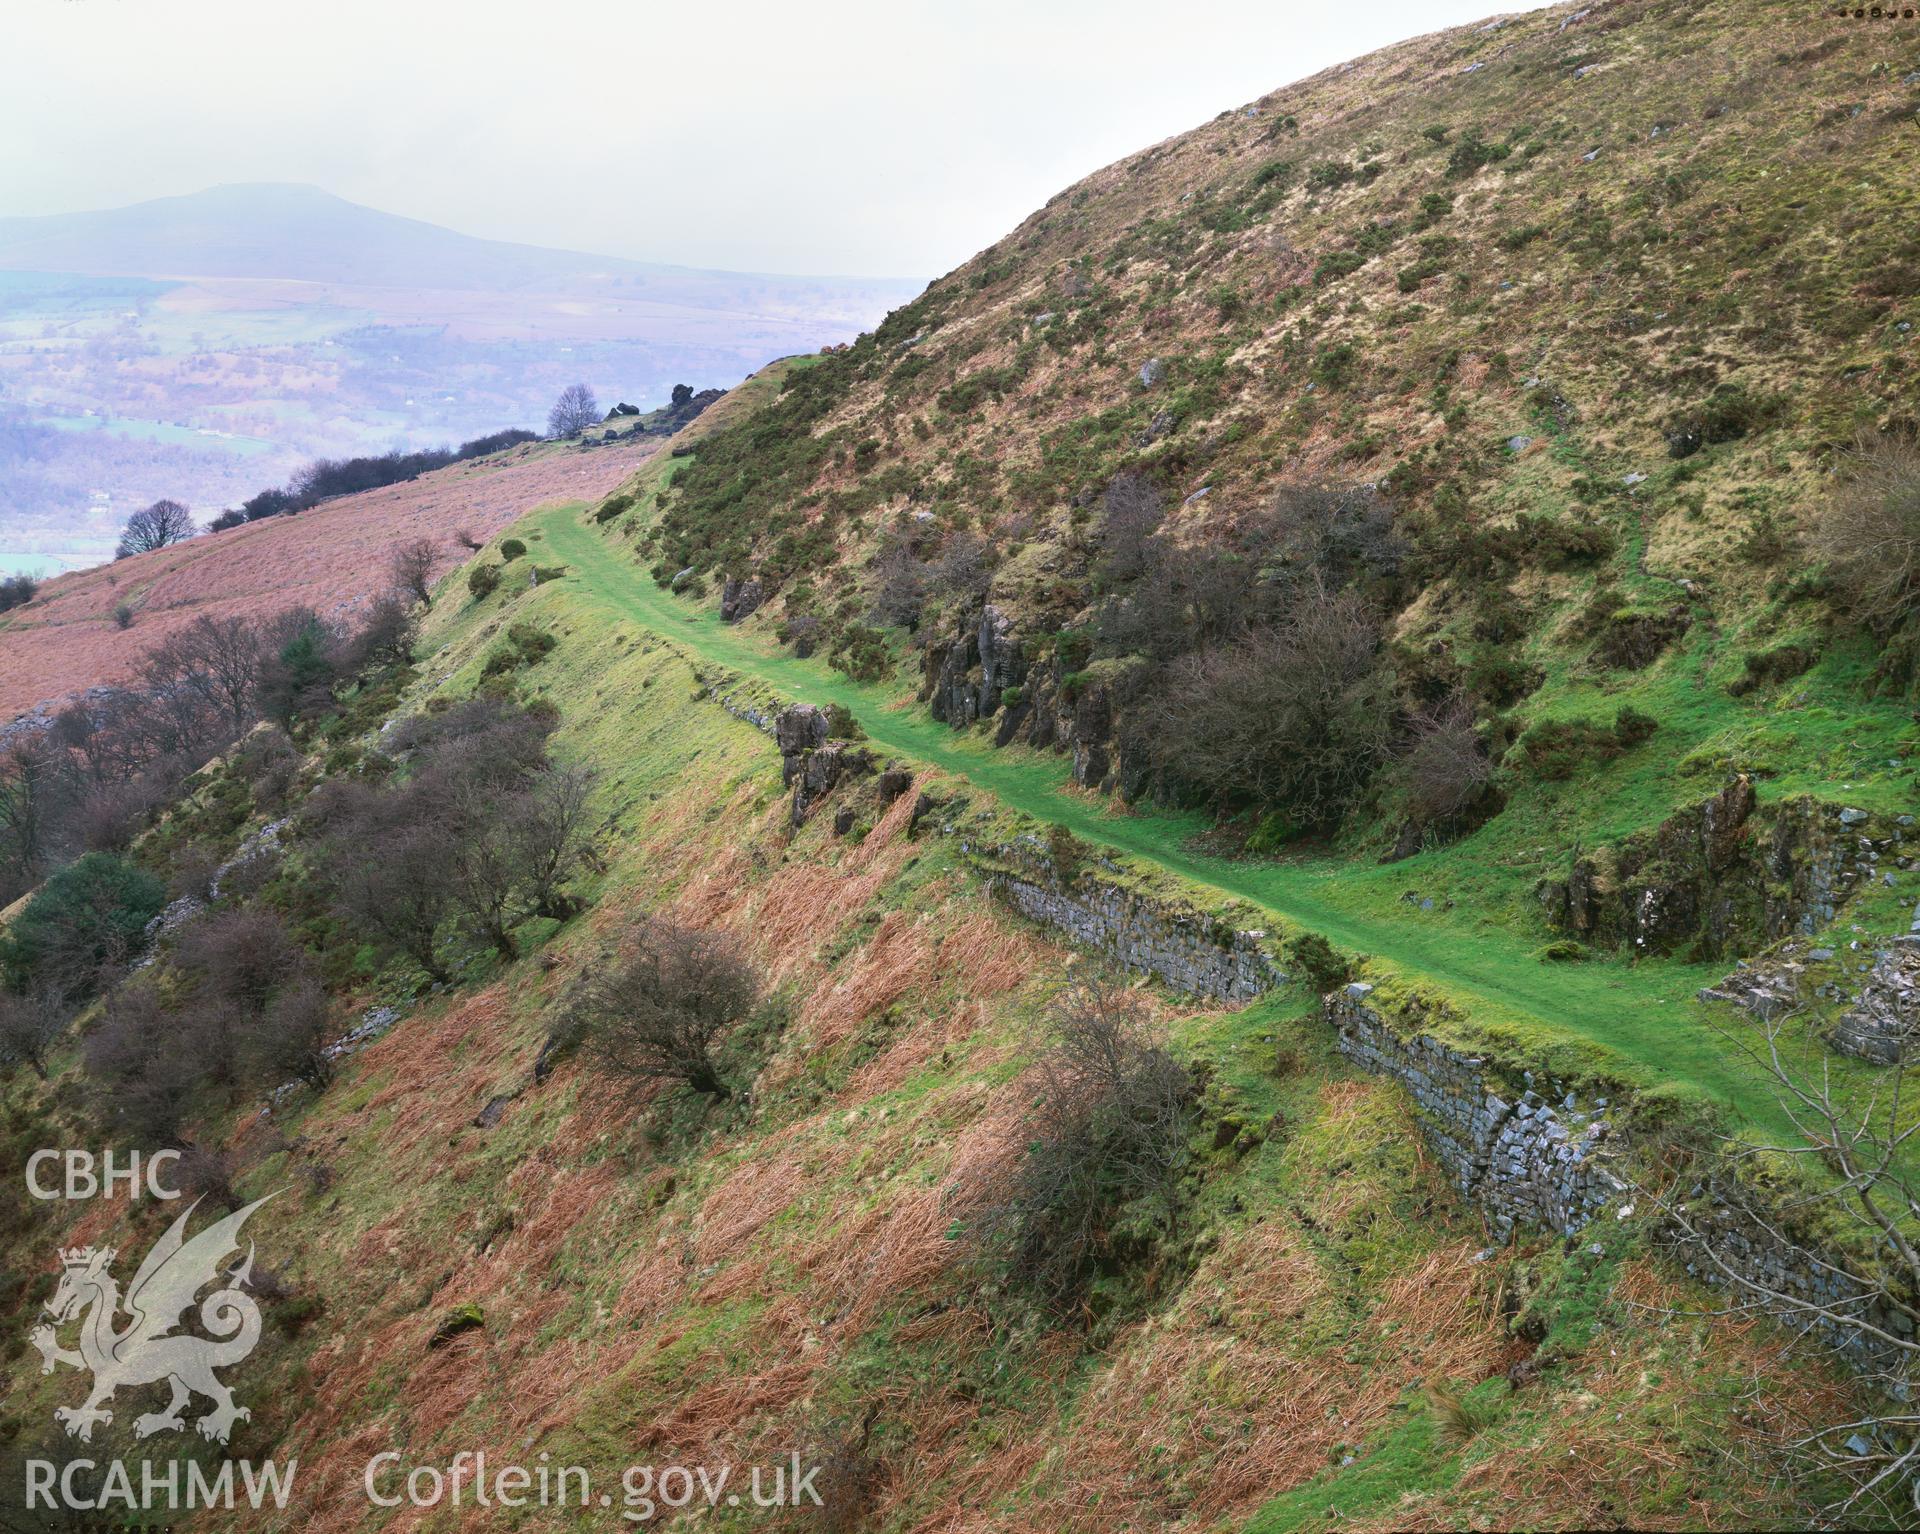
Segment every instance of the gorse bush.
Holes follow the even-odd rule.
[[[0,964],[10,989],[21,992],[51,987],[78,998],[93,994],[105,976],[137,956],[145,945],[144,928],[167,902],[164,887],[153,874],[116,855],[95,851],[52,874],[0,938]]]

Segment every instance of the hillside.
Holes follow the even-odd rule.
[[[473,953],[445,993],[415,994],[412,975],[321,939],[349,970],[342,1001],[400,1012],[390,1031],[343,1060],[326,1092],[206,1110],[246,1196],[281,1186],[284,1208],[258,1225],[261,1260],[274,1265],[271,1333],[245,1367],[252,1412],[228,1452],[299,1460],[301,1482],[288,1506],[193,1525],[263,1529],[494,1527],[497,1512],[446,1508],[422,1521],[368,1504],[360,1484],[371,1453],[444,1466],[459,1449],[586,1467],[603,1488],[628,1464],[765,1465],[794,1450],[824,1468],[828,1516],[737,1513],[720,1526],[1034,1530],[1323,1526],[1330,1507],[1348,1527],[1759,1527],[1793,1519],[1794,1496],[1766,1478],[1779,1423],[1832,1419],[1851,1410],[1844,1382],[1750,1321],[1711,1319],[1708,1298],[1653,1258],[1635,1227],[1612,1224],[1580,1248],[1530,1237],[1488,1262],[1483,1226],[1439,1175],[1399,1089],[1349,1069],[1299,986],[1235,1012],[1161,992],[1136,993],[1204,1079],[1188,1235],[1145,1266],[1122,1263],[1071,1321],[1031,1309],[1011,1279],[984,1277],[955,1232],[1019,1147],[1043,1022],[1083,958],[989,899],[955,838],[915,826],[922,795],[957,804],[964,777],[902,757],[911,783],[888,798],[878,777],[845,783],[796,830],[773,743],[719,705],[698,652],[653,636],[597,570],[464,603],[443,583],[403,713],[482,688],[509,631],[550,634],[554,648],[511,672],[522,695],[558,706],[560,755],[599,767],[593,810],[605,866],[581,882],[592,912],[504,967]],[[728,1054],[752,1094],[717,1106],[614,1078],[591,1055],[553,1055],[553,1030],[581,976],[642,912],[737,936],[785,999],[784,1021]],[[18,1240],[144,1244],[159,1215],[94,1204],[78,1226],[39,1205]],[[19,1372],[6,1399],[15,1452],[68,1454],[44,1425],[63,1378]],[[80,1099],[60,1092],[12,1098],[16,1135],[57,1135]],[[296,912],[319,844],[303,838],[254,899]],[[771,369],[690,429],[688,439],[747,418],[779,385]],[[217,764],[177,818],[204,829],[240,779]],[[571,505],[520,525],[537,559],[555,551],[584,508]],[[1463,1392],[1467,1437],[1446,1426],[1425,1385]],[[335,775],[379,758],[371,737],[329,757]],[[570,1527],[571,1513],[547,1511],[526,1527]],[[91,1452],[134,1452],[102,1431]]]
[[[331,501],[294,517],[273,518],[60,577],[43,584],[35,600],[0,617],[0,718],[8,719],[88,689],[125,682],[140,655],[198,616],[252,615],[304,604],[330,620],[346,619],[386,588],[394,549],[424,536],[438,545],[438,575],[468,556],[455,539],[463,532],[482,542],[543,502],[605,494],[658,444],[621,441],[591,450],[543,445],[437,470],[409,483]],[[124,628],[115,615],[124,606],[132,619]]]
[[[299,1462],[284,1507],[171,1514],[189,1529],[434,1531],[642,1526],[918,1531],[1913,1528],[1920,1289],[1908,1058],[1920,1002],[1919,558],[1893,537],[1863,566],[1834,530],[1913,507],[1911,168],[1876,139],[1920,103],[1920,56],[1903,34],[1766,2],[1740,11],[1625,0],[1548,10],[1415,40],[1279,91],[1094,175],[851,345],[761,369],[662,444],[532,451],[155,555],[148,592],[194,607],[328,516],[385,537],[397,505],[483,541],[405,622],[390,602],[369,638],[267,629],[246,688],[190,655],[133,712],[37,759],[0,796],[8,876],[42,879],[0,933],[1,1126],[11,1160],[37,1145],[180,1145],[196,1226],[272,1194],[245,1231],[259,1342],[227,1371],[250,1416],[178,1433],[143,1386],[75,1438],[74,1302],[30,1342],[25,1320],[113,1244],[124,1277],[176,1211],[120,1198],[0,1207],[0,1290],[21,1317],[0,1404],[0,1483],[36,1459],[199,1466]],[[542,1507],[374,1499],[476,1451],[498,1466],[577,1466],[598,1496]],[[60,657],[59,602],[94,639],[113,571],[49,590],[0,635]],[[773,1463],[816,1467],[823,1509],[770,1511],[695,1489]],[[45,805],[79,859],[34,870],[19,807]],[[177,705],[216,754],[159,749],[114,777],[118,749],[164,735]]]
[[[1774,6],[1708,19],[1676,6],[1619,4],[1525,16],[1410,43],[1277,93],[1083,182],[846,352],[825,357],[768,409],[679,463],[659,516],[628,526],[656,580],[728,576],[760,604],[715,658],[773,647],[819,653],[855,679],[913,678],[933,718],[994,742],[1041,780],[1061,771],[1137,814],[1105,822],[1079,807],[1074,828],[1196,867],[1243,846],[1260,859],[1210,867],[1206,879],[1344,926],[1356,949],[1388,956],[1418,943],[1482,973],[1475,1005],[1520,1003],[1523,1020],[1602,1038],[1664,1075],[1692,1076],[1693,991],[1797,925],[1792,896],[1763,913],[1719,871],[1630,848],[1746,775],[1769,828],[1778,814],[1896,816],[1915,804],[1914,627],[1866,633],[1818,574],[1820,522],[1858,432],[1902,431],[1912,400],[1904,314],[1910,177],[1860,163],[1874,124],[1913,107],[1895,35]],[[1217,716],[1279,706],[1257,683],[1286,638],[1286,590],[1302,581],[1342,585],[1383,624],[1368,670],[1341,682],[1393,731],[1347,727],[1345,760],[1285,794],[1218,771],[1196,743],[1262,759]],[[1903,935],[1916,891],[1902,864],[1862,896],[1854,931]],[[1696,962],[1590,971],[1530,957],[1556,939]],[[1150,544],[1157,569],[1121,573],[1113,486],[1145,483],[1126,558]],[[1452,801],[1424,802],[1419,749],[1473,765]],[[1699,1083],[1725,1097],[1703,1035]],[[1187,812],[1136,830],[1152,803]],[[1196,810],[1220,828],[1195,845]]]

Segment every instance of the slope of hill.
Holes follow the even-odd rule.
[[[268,519],[48,581],[33,601],[0,617],[0,718],[8,719],[93,687],[125,682],[141,656],[173,630],[204,614],[233,617],[307,605],[329,620],[345,621],[389,587],[393,551],[406,542],[429,537],[438,547],[436,576],[468,556],[455,539],[462,533],[484,541],[540,503],[605,494],[658,444],[623,441],[583,452],[576,447],[542,444],[452,466],[398,486],[340,498],[295,516]],[[124,607],[131,621],[123,626],[117,614]]]
[[[1203,1083],[1187,1234],[1176,1251],[1105,1277],[1082,1315],[1037,1313],[957,1235],[1027,1136],[1035,1057],[1060,984],[1086,962],[990,900],[952,838],[913,827],[922,794],[951,803],[967,783],[904,758],[910,786],[887,797],[877,776],[843,786],[796,829],[773,745],[711,699],[711,664],[639,626],[597,572],[465,600],[458,577],[442,584],[402,712],[425,716],[486,686],[506,634],[536,632],[554,642],[515,677],[522,694],[557,709],[561,755],[599,770],[592,808],[605,865],[583,884],[594,912],[530,945],[522,962],[461,961],[451,994],[416,995],[404,968],[359,971],[350,1004],[394,1004],[401,1021],[340,1065],[326,1091],[286,1093],[268,1115],[210,1094],[207,1123],[242,1196],[287,1189],[255,1229],[272,1277],[268,1335],[235,1378],[252,1410],[227,1452],[301,1466],[286,1508],[195,1515],[191,1527],[285,1530],[500,1525],[500,1508],[375,1506],[363,1489],[370,1459],[383,1498],[407,1471],[483,1450],[492,1464],[575,1465],[621,1509],[639,1512],[628,1467],[815,1465],[826,1511],[714,1510],[714,1525],[1046,1532],[1185,1528],[1420,1527],[1755,1527],[1794,1522],[1797,1494],[1770,1474],[1785,1422],[1840,1420],[1855,1408],[1843,1381],[1752,1323],[1690,1315],[1709,1302],[1651,1256],[1638,1226],[1613,1224],[1582,1245],[1531,1240],[1498,1254],[1425,1154],[1405,1097],[1345,1066],[1300,987],[1239,1013],[1143,994]],[[727,1056],[753,1087],[707,1108],[551,1044],[575,984],[643,915],[691,922],[742,942],[783,999],[783,1022]],[[160,1220],[119,1202],[37,1206],[11,1235],[26,1248],[112,1239],[137,1250]],[[64,1378],[20,1371],[10,1381],[1,1458],[75,1453],[48,1424]],[[14,1085],[15,1134],[72,1133],[82,1097],[56,1088]],[[680,445],[765,408],[779,381],[771,369],[690,429]],[[103,1426],[87,1454],[212,1459],[208,1445],[133,1441]],[[262,896],[297,903],[317,846],[302,833]],[[550,551],[577,505],[521,524],[535,551]],[[576,1527],[576,1506],[520,1509],[521,1527]],[[200,780],[206,805],[230,803],[237,780],[219,763]],[[382,730],[344,751],[376,779]]]
[[[1761,895],[1757,851],[1734,877],[1681,850],[1692,810],[1745,774],[1763,807],[1737,834],[1751,846],[1796,817],[1870,816],[1889,833],[1916,796],[1913,629],[1855,621],[1820,567],[1822,524],[1856,433],[1911,430],[1912,176],[1869,146],[1917,101],[1903,34],[1772,3],[1704,16],[1683,5],[1621,2],[1513,17],[1405,44],[1289,88],[1089,178],[845,352],[822,358],[761,415],[709,440],[629,530],[657,581],[710,571],[753,593],[752,642],[820,652],[854,677],[913,675],[933,716],[1006,747],[1062,754],[1080,787],[1219,814],[1207,851],[1278,857],[1238,876],[1492,960],[1541,1023],[1580,988],[1529,954],[1692,958],[1593,978],[1674,1008],[1672,1048],[1649,1012],[1599,1026],[1656,1066],[1721,1052],[1692,997],[1715,967],[1832,915]],[[1288,647],[1306,588],[1333,590],[1383,628],[1336,690],[1353,708],[1277,747],[1234,727],[1293,707],[1274,680],[1334,650]],[[1897,866],[1848,915],[1856,933],[1905,935],[1916,889]],[[1420,775],[1435,760],[1459,770],[1448,800]],[[1195,827],[1175,818],[1156,839],[1169,852]],[[1831,1015],[1854,1003],[1843,986],[1816,1005]]]
[[[1624,0],[1426,37],[1288,89],[1093,177],[849,349],[764,369],[602,495],[533,508],[512,527],[556,580],[503,580],[496,547],[443,578],[416,642],[205,766],[112,867],[150,902],[188,890],[149,952],[4,1084],[8,1146],[91,1143],[138,1109],[194,1144],[193,1188],[232,1206],[283,1189],[256,1218],[262,1341],[230,1374],[252,1411],[223,1452],[301,1465],[288,1505],[187,1519],[245,1530],[580,1528],[593,1508],[374,1503],[415,1467],[576,1465],[618,1518],[628,1470],[817,1465],[824,1514],[721,1505],[683,1517],[712,1526],[1018,1531],[1911,1526],[1911,1489],[1833,1509],[1912,1440],[1913,1418],[1811,1343],[1706,1289],[1675,1220],[1708,1204],[1753,1251],[1801,1241],[1884,1282],[1907,1325],[1920,1316],[1885,1228],[1854,1238],[1820,1160],[1774,1155],[1735,1177],[1729,1148],[1798,1132],[1740,1050],[1758,1031],[1695,996],[1745,957],[1794,996],[1786,1049],[1847,1101],[1888,1100],[1885,1064],[1830,1054],[1836,1019],[1905,932],[1920,883],[1907,629],[1852,618],[1817,541],[1855,427],[1903,431],[1903,229],[1886,227],[1914,190],[1904,163],[1843,154],[1916,84],[1891,34],[1765,4],[1735,12]],[[618,1029],[662,1012],[710,1025],[701,997],[605,988],[665,920],[738,955],[759,996],[667,1069]],[[191,1434],[137,1439],[134,1391],[83,1446],[58,1425],[78,1378],[15,1368],[0,1399],[0,1481],[29,1457],[217,1461]],[[33,1205],[0,1226],[0,1283],[23,1310],[53,1291],[53,1247],[148,1248],[167,1212],[112,1200]],[[1267,692],[1325,658],[1273,640],[1324,611],[1353,670],[1311,730]],[[1151,924],[1128,989],[1063,936],[1114,914]],[[1195,786],[1196,735],[1256,723],[1258,781]],[[1241,957],[1259,995],[1210,1001],[1178,963],[1199,952]],[[1148,1069],[1150,1094],[1109,1096],[1071,1029]],[[1613,1179],[1595,1203],[1548,1207],[1573,1161]],[[1433,742],[1467,787],[1442,807],[1415,768]],[[1891,276],[1861,279],[1822,246],[1837,228]],[[552,878],[548,819],[592,832]],[[1356,1012],[1414,1063],[1352,1047]],[[1182,710],[1226,674],[1236,683],[1208,722]],[[255,995],[205,956],[239,950]],[[1309,801],[1291,767],[1332,760]],[[1740,1222],[1750,1193],[1783,1231]]]

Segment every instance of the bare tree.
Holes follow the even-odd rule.
[[[1244,804],[1287,812],[1305,826],[1335,821],[1387,753],[1396,724],[1392,673],[1381,663],[1379,621],[1366,603],[1353,593],[1330,593],[1315,583],[1277,621],[1232,644],[1178,660],[1147,700],[1136,739],[1168,787],[1197,792],[1220,806]]]
[[[1411,745],[1404,760],[1410,811],[1422,825],[1444,822],[1469,810],[1486,794],[1496,769],[1476,730],[1473,706],[1464,696],[1455,696],[1417,720]]]
[[[438,936],[451,911],[444,824],[436,817],[424,818],[414,812],[423,806],[397,795],[377,796],[364,814],[349,814],[325,841],[324,867],[339,911],[384,947],[407,956],[435,981],[446,983],[451,976],[438,951]]]
[[[579,902],[565,892],[566,882],[584,865],[595,859],[588,824],[591,779],[584,770],[560,767],[546,773],[515,802],[508,819],[520,901],[527,914],[563,921],[578,912]]]
[[[1120,1225],[1151,1232],[1155,1241],[1173,1237],[1179,1225],[1194,1098],[1193,1076],[1165,1049],[1140,993],[1109,974],[1078,979],[1059,994],[1049,1012],[1051,1047],[1036,1067],[1040,1085],[1026,1133],[1027,1152],[989,1193],[967,1230],[983,1253],[1057,1309],[1071,1308],[1101,1263],[1122,1260]]]
[[[168,636],[147,653],[140,666],[140,680],[154,693],[181,689],[196,693],[224,715],[235,732],[252,717],[256,702],[256,690],[268,649],[262,628],[246,618],[203,615]]]
[[[1104,497],[1104,514],[1100,531],[1101,556],[1098,569],[1103,582],[1122,583],[1137,579],[1147,568],[1148,542],[1160,528],[1164,507],[1163,492],[1142,474],[1127,473],[1116,476],[1107,486]]]
[[[202,1078],[202,1062],[194,1055],[195,1040],[186,1035],[152,983],[137,982],[119,987],[109,996],[102,1018],[84,1037],[86,1070],[92,1079],[97,1113],[105,1124],[136,1143],[153,1148],[180,1146],[185,1142],[184,1128],[191,1095]]]
[[[881,551],[873,561],[874,587],[869,616],[876,623],[913,631],[919,627],[926,593],[926,566],[907,541],[896,541]]]
[[[69,999],[63,991],[53,987],[40,987],[25,993],[0,992],[0,1065],[19,1063],[29,1066],[42,1081],[47,1079],[46,1058],[51,1047],[64,1031],[71,1008]]]
[[[395,546],[391,560],[391,575],[396,587],[411,593],[422,605],[431,606],[433,571],[437,554],[437,546],[430,538],[420,537]]]
[[[571,437],[598,423],[601,417],[595,396],[591,388],[582,382],[567,387],[561,394],[550,412],[548,423],[548,436],[557,439]]]
[[[55,848],[62,808],[71,801],[75,785],[72,761],[49,731],[23,731],[0,748],[0,867],[7,875],[0,889],[10,901],[19,892],[14,883],[30,884],[44,871]]]
[[[1655,1196],[1665,1219],[1691,1261],[1703,1261],[1732,1296],[1730,1309],[1765,1313],[1845,1349],[1885,1399],[1885,1411],[1814,1427],[1791,1444],[1794,1462],[1811,1478],[1842,1477],[1852,1489],[1828,1514],[1845,1521],[1860,1508],[1920,1510],[1920,1405],[1912,1397],[1920,1366],[1920,1185],[1909,1169],[1920,1122],[1904,1099],[1904,1064],[1897,1064],[1869,1089],[1846,1090],[1834,1081],[1828,1055],[1803,1034],[1800,1014],[1789,1010],[1762,1020],[1758,1043],[1750,1033],[1727,1033],[1733,1048],[1755,1064],[1799,1136],[1798,1144],[1724,1140],[1721,1169],[1706,1186]],[[1782,1180],[1778,1169],[1796,1161],[1805,1167],[1798,1191]],[[1864,1255],[1857,1267],[1839,1265],[1837,1247],[1845,1243]],[[1776,1262],[1741,1261],[1738,1253],[1768,1247]],[[1786,1272],[1810,1275],[1807,1289],[1780,1278]],[[1728,1227],[1740,1235],[1739,1249],[1718,1238]]]
[[[124,526],[116,551],[116,560],[163,548],[191,538],[196,530],[187,507],[177,501],[162,499],[131,515]]]
[[[566,1004],[567,1018],[599,1060],[620,1073],[646,1079],[670,1080],[717,1099],[729,1098],[735,1089],[724,1079],[717,1052],[729,1033],[752,1014],[763,997],[760,975],[731,935],[649,920],[630,932],[623,951],[588,969],[572,989]]]
[[[302,974],[279,987],[270,1003],[253,1019],[245,1041],[252,1078],[270,1088],[290,1079],[303,1081],[316,1092],[324,1091],[333,1078],[333,1061],[326,1051],[332,1034],[330,1005],[325,991],[311,974]]]
[[[1814,524],[1814,539],[1850,609],[1863,624],[1882,634],[1892,631],[1920,606],[1920,443],[1887,436],[1865,442],[1852,454],[1843,484]]]

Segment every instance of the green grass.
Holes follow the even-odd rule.
[[[1470,1018],[1475,1041],[1521,1047],[1542,1064],[1577,1074],[1615,1074],[1644,1088],[1677,1087],[1698,1102],[1731,1110],[1735,1119],[1780,1135],[1789,1128],[1772,1099],[1734,1059],[1692,994],[1724,971],[1725,965],[1611,961],[1547,968],[1535,956],[1543,935],[1470,907],[1419,913],[1398,898],[1431,867],[1431,856],[1384,869],[1332,860],[1278,864],[1232,860],[1195,851],[1191,839],[1206,826],[1198,815],[1121,813],[1073,793],[1061,760],[1024,751],[995,751],[981,736],[955,733],[882,687],[856,684],[815,663],[768,651],[757,639],[668,595],[590,530],[574,507],[539,511],[522,526],[543,531],[554,555],[569,566],[583,598],[608,618],[641,624],[711,667],[723,667],[793,700],[849,708],[880,750],[952,774],[1027,816],[1069,827],[1077,836],[1220,895],[1239,898],[1289,925],[1320,932],[1341,949],[1366,957],[1371,978],[1436,988]]]

